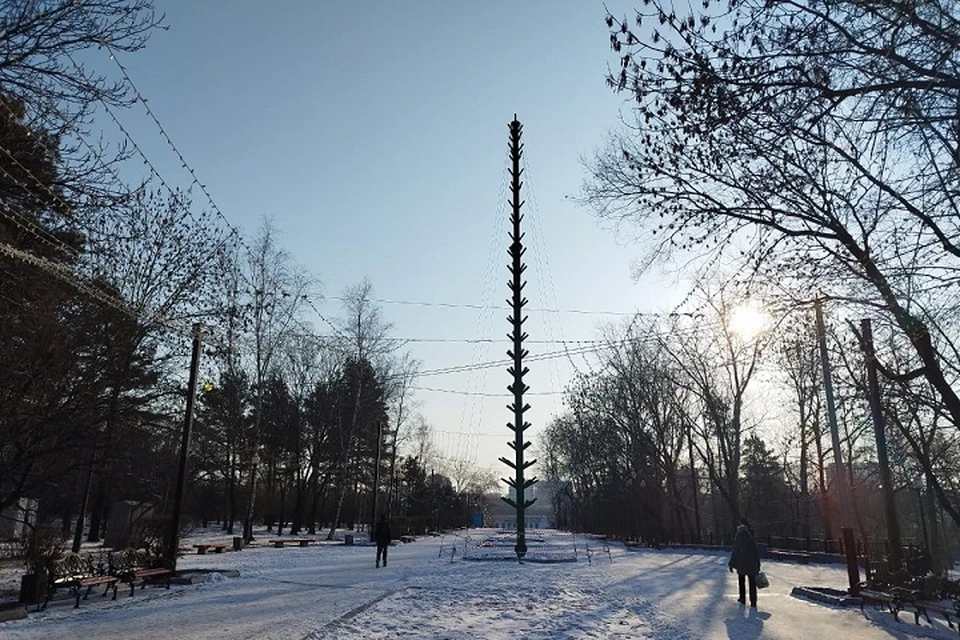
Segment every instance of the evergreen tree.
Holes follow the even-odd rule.
[[[745,518],[756,531],[781,535],[789,535],[793,520],[791,505],[792,492],[787,484],[783,468],[765,442],[754,433],[744,439],[742,451],[741,488],[742,512]]]

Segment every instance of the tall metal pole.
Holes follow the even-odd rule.
[[[695,522],[695,544],[702,544],[701,522],[699,507],[699,499],[700,485],[693,456],[692,435],[692,429],[688,429],[687,435],[688,447],[688,455],[690,463],[692,493]]]
[[[370,528],[370,539],[373,540],[379,513],[379,493],[380,485],[382,445],[382,420],[377,420],[377,443],[375,468],[374,472],[373,503],[373,519]]]
[[[179,546],[179,531],[183,498],[184,493],[195,402],[197,390],[197,382],[202,328],[202,324],[196,323],[193,327],[193,335],[192,350],[187,392],[186,413],[183,426],[175,499],[171,523],[170,540],[168,550],[168,558],[172,569],[176,570],[177,554]]]
[[[834,463],[841,508],[841,530],[847,565],[849,589],[851,594],[856,595],[859,591],[859,569],[856,556],[856,544],[850,518],[851,504],[841,453],[839,431],[832,380],[832,375],[827,347],[821,300],[817,298],[815,305],[816,326],[822,370],[825,398],[834,456]]]
[[[861,331],[868,376],[868,392],[877,448],[880,477],[884,499],[889,551],[889,569],[891,573],[898,572],[902,567],[900,531],[896,512],[894,491],[890,469],[885,434],[885,420],[881,403],[876,358],[873,341],[871,323],[870,319],[861,319]]]
[[[524,461],[524,451],[532,443],[524,441],[523,433],[531,424],[524,421],[523,414],[531,407],[523,402],[523,395],[529,388],[523,381],[523,376],[530,370],[523,366],[522,360],[528,353],[521,345],[528,336],[521,327],[528,317],[522,315],[522,308],[528,301],[521,293],[526,283],[521,277],[527,266],[521,261],[525,250],[522,243],[521,223],[522,219],[520,194],[521,186],[522,126],[515,116],[509,127],[510,134],[509,147],[511,162],[511,214],[512,230],[509,234],[511,242],[508,252],[512,259],[508,267],[512,277],[508,284],[513,296],[506,301],[511,305],[512,315],[508,317],[513,332],[507,336],[512,339],[512,349],[506,353],[514,362],[508,369],[514,380],[507,388],[514,396],[514,401],[506,407],[513,412],[513,422],[506,425],[514,432],[515,440],[507,443],[515,451],[515,459],[499,458],[502,462],[515,470],[515,478],[503,480],[515,490],[515,500],[506,497],[501,498],[517,510],[517,539],[515,549],[518,559],[522,559],[527,551],[525,539],[525,511],[535,500],[526,500],[524,493],[537,479],[524,479],[524,471],[537,461]]]

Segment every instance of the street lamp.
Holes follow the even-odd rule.
[[[197,392],[197,382],[201,341],[203,330],[203,324],[195,323],[192,328],[192,349],[186,400],[186,408],[181,441],[177,480],[167,553],[167,557],[172,569],[176,571],[176,565],[179,546],[179,530],[185,487],[194,409]]]

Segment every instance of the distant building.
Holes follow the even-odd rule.
[[[552,500],[553,494],[553,488],[538,482],[526,490],[525,495],[526,499],[536,499],[535,503],[526,509],[525,513],[526,529],[538,529],[553,528],[555,524],[554,520]],[[487,525],[500,529],[516,530],[517,524],[517,510],[498,497],[490,501],[490,510]],[[507,497],[514,501],[516,496],[514,489],[510,488]]]

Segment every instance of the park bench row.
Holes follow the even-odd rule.
[[[209,542],[207,543],[197,543],[192,546],[197,549],[197,555],[203,555],[211,551],[214,553],[221,553],[231,548],[237,548],[237,544],[228,542]],[[305,547],[316,541],[310,538],[278,538],[267,541],[275,548],[281,548],[289,545],[296,546]],[[398,538],[401,542],[406,543],[413,542],[416,538],[405,535]]]
[[[217,553],[221,553],[230,548],[236,546],[232,543],[224,542],[214,542],[212,543],[199,543],[192,546],[197,549],[197,555],[203,555],[210,551]],[[308,538],[281,538],[269,540],[269,543],[276,548],[281,548],[288,545],[293,545],[305,547],[315,540]]]
[[[68,590],[75,599],[74,609],[79,607],[81,598],[86,600],[94,588],[104,587],[104,597],[113,590],[113,600],[117,598],[118,584],[129,584],[132,597],[137,586],[143,588],[150,582],[164,583],[168,589],[173,572],[170,568],[160,566],[162,559],[150,557],[145,551],[132,549],[119,552],[111,552],[105,560],[94,556],[69,553],[54,564],[48,579],[47,593],[41,608],[45,608],[56,591]]]

